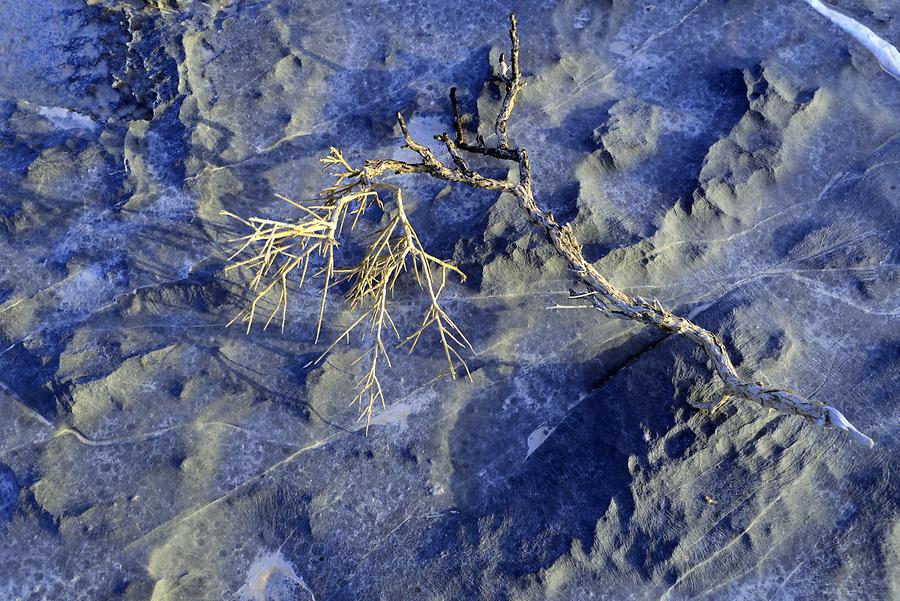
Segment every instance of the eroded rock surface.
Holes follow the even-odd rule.
[[[236,1],[51,0],[35,3],[0,2],[0,510],[0,598],[181,601],[256,599],[892,599],[900,595],[900,408],[900,85],[860,46],[799,1],[561,1],[524,3]],[[473,343],[472,384],[437,378],[447,368],[430,340],[382,377],[390,404],[364,435],[350,402],[361,339],[335,349],[323,365],[307,366],[324,348],[313,343],[319,300],[313,287],[294,294],[285,331],[224,327],[246,299],[247,274],[222,271],[237,232],[219,210],[246,215],[290,215],[275,195],[308,198],[324,185],[318,159],[336,145],[351,159],[405,156],[392,115],[402,110],[420,141],[451,128],[447,89],[456,85],[463,111],[489,136],[500,98],[486,79],[507,42],[506,18],[518,12],[526,86],[511,124],[511,137],[531,151],[539,202],[575,227],[587,254],[616,285],[674,308],[724,337],[742,374],[831,403],[878,442],[872,452],[799,420],[736,403],[713,417],[695,412],[687,401],[711,397],[718,385],[699,352],[686,342],[588,311],[547,309],[566,300],[569,274],[509,198],[402,177],[414,221],[434,254],[458,261],[470,279],[450,287],[448,309]],[[841,0],[836,6],[894,44],[900,41],[900,11],[892,0]],[[420,318],[421,300],[410,286],[399,286],[396,316],[403,324]],[[336,294],[327,309],[329,339],[351,322]]]

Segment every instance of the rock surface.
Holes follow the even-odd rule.
[[[172,600],[267,599],[895,599],[900,597],[900,190],[900,84],[864,49],[800,1],[557,1],[521,3],[240,1],[1,0],[0,54],[0,599]],[[442,360],[427,343],[383,376],[390,405],[364,436],[350,401],[360,339],[333,352],[322,367],[305,367],[323,348],[313,344],[317,304],[314,288],[294,294],[285,331],[223,327],[245,301],[246,274],[222,271],[236,231],[219,213],[289,215],[274,194],[309,198],[325,183],[317,161],[334,144],[352,160],[403,155],[392,115],[402,110],[420,141],[449,128],[447,88],[457,86],[462,107],[489,134],[500,96],[486,81],[500,52],[507,51],[506,18],[518,13],[527,86],[511,122],[511,137],[532,152],[539,203],[573,225],[599,270],[628,292],[656,298],[725,338],[741,373],[835,405],[878,444],[870,451],[801,421],[737,403],[710,418],[687,403],[715,393],[717,383],[697,350],[684,341],[587,311],[546,309],[566,300],[567,272],[509,198],[416,179],[401,179],[430,249],[459,263],[470,277],[450,290],[448,308],[474,344],[473,384],[440,379]],[[839,0],[835,6],[893,43],[900,41],[900,11],[893,0]],[[401,319],[415,319],[422,299],[404,287],[396,300]],[[336,300],[327,309],[330,336],[353,315]]]

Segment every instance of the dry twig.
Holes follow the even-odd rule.
[[[347,191],[325,194],[330,213],[318,214],[324,208],[312,207],[313,217],[300,224],[277,224],[264,220],[250,220],[248,224],[257,230],[244,240],[249,243],[265,241],[262,251],[247,261],[232,266],[251,265],[268,273],[272,254],[303,239],[301,253],[309,247],[327,256],[326,293],[333,269],[334,228],[325,227],[344,211],[341,199],[351,198],[362,201],[375,193],[372,182],[386,173],[405,174],[421,173],[437,179],[514,196],[532,224],[539,229],[587,291],[570,296],[588,303],[606,316],[634,320],[686,337],[702,349],[724,385],[719,400],[695,406],[713,412],[731,398],[743,398],[783,413],[796,414],[820,426],[829,426],[845,431],[852,439],[871,447],[874,441],[855,428],[837,409],[786,390],[767,387],[739,376],[720,337],[663,307],[658,301],[629,296],[609,282],[583,255],[581,246],[569,224],[559,225],[552,213],[541,209],[534,198],[531,163],[526,149],[509,146],[508,122],[524,83],[519,66],[519,40],[515,15],[510,16],[511,64],[501,55],[497,80],[504,94],[495,125],[497,146],[487,146],[479,135],[475,144],[466,142],[463,122],[454,87],[449,91],[456,135],[452,138],[445,132],[434,137],[445,146],[454,166],[448,167],[426,146],[414,140],[401,113],[396,115],[405,143],[421,160],[415,163],[390,159],[367,161],[362,171],[354,171],[340,158],[336,159],[347,171],[342,178],[351,181]],[[456,350],[468,343],[437,303],[448,270],[458,272],[453,266],[427,255],[406,220],[400,193],[396,193],[398,213],[364,261],[351,271],[340,270],[355,281],[350,302],[373,301],[370,316],[373,331],[381,331],[384,320],[389,320],[386,303],[399,262],[411,255],[414,265],[425,266],[417,277],[420,285],[430,293],[432,305],[419,331],[407,339],[413,345],[426,326],[436,324],[453,374],[455,361],[463,362]],[[518,182],[486,177],[468,165],[463,152],[516,163]],[[369,393],[368,416],[375,401],[384,402],[374,369],[379,353],[388,359],[379,335],[372,349],[372,369],[361,385]],[[389,242],[394,227],[401,227],[404,232],[399,242]],[[438,268],[441,274],[440,285],[436,285],[428,265]],[[244,318],[252,320],[255,303]],[[341,157],[335,149],[329,157]],[[259,285],[259,273],[252,285]]]
[[[378,374],[381,360],[391,366],[386,337],[393,333],[401,346],[408,346],[411,353],[425,331],[436,330],[452,378],[456,378],[461,368],[469,377],[469,371],[459,351],[471,344],[439,303],[451,271],[464,281],[466,276],[454,264],[428,253],[408,217],[400,188],[371,181],[368,171],[354,169],[337,149],[333,149],[322,161],[336,180],[313,201],[305,203],[278,196],[302,212],[299,218],[286,221],[258,218],[244,219],[226,211],[222,214],[239,221],[253,231],[233,241],[241,243],[225,270],[249,269],[255,274],[248,285],[254,297],[248,308],[237,315],[230,323],[243,322],[249,331],[257,317],[259,303],[274,295],[274,307],[265,322],[264,329],[281,313],[281,328],[285,327],[290,278],[298,272],[299,288],[306,282],[311,263],[316,259],[320,264],[312,274],[324,279],[315,340],[320,336],[328,294],[333,286],[345,282],[349,288],[346,296],[352,309],[365,308],[363,314],[341,333],[315,363],[319,362],[342,339],[348,339],[356,327],[367,324],[371,345],[352,364],[367,360],[369,367],[357,384],[358,392],[354,399],[368,423],[377,404],[386,405]],[[373,205],[385,209],[378,189],[393,192],[395,212],[377,234],[359,263],[349,267],[336,267],[335,253],[344,230],[354,230],[362,215]],[[390,314],[389,307],[399,277],[411,268],[416,283],[427,293],[429,305],[417,329],[403,338]]]

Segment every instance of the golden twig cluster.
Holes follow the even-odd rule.
[[[329,291],[336,285],[347,285],[346,299],[352,309],[363,310],[361,315],[343,331],[318,359],[317,364],[342,339],[348,339],[358,326],[366,324],[371,343],[352,365],[367,360],[369,367],[357,384],[358,392],[353,401],[361,407],[360,419],[365,417],[368,424],[377,405],[386,405],[379,377],[381,362],[391,367],[387,340],[392,333],[396,338],[396,346],[406,346],[411,353],[423,334],[431,328],[436,331],[452,377],[456,378],[461,368],[470,377],[469,370],[459,351],[472,345],[439,302],[451,272],[464,281],[466,276],[454,264],[429,253],[409,220],[400,188],[372,182],[368,170],[353,169],[338,149],[333,148],[322,161],[335,180],[311,202],[298,202],[277,194],[280,199],[301,211],[299,217],[285,221],[255,217],[245,219],[224,210],[222,214],[240,222],[252,231],[232,242],[241,243],[225,270],[246,269],[254,273],[248,285],[253,297],[248,307],[228,323],[245,322],[248,333],[258,317],[260,304],[269,298],[274,304],[265,321],[264,330],[280,312],[282,332],[285,326],[290,285],[295,277],[300,289],[311,275],[323,279],[316,331],[316,341],[320,338]],[[355,229],[368,209],[375,206],[387,213],[378,189],[392,191],[394,206],[387,224],[378,231],[358,264],[343,268],[336,264],[336,253],[342,237]],[[406,271],[411,271],[417,284],[427,295],[429,304],[418,327],[403,337],[389,311],[398,279]]]

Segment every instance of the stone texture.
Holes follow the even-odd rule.
[[[520,3],[229,1],[159,3],[53,0],[38,4],[0,1],[0,511],[0,597],[7,599],[415,599],[890,599],[900,595],[900,518],[898,412],[900,277],[900,87],[867,52],[801,2],[688,0]],[[354,375],[349,365],[364,342],[337,349],[320,368],[303,367],[323,349],[313,344],[317,299],[312,288],[295,294],[285,332],[224,328],[245,299],[246,274],[222,272],[235,232],[218,211],[283,216],[287,206],[273,196],[310,197],[325,183],[317,161],[334,144],[351,159],[404,156],[392,115],[401,109],[420,141],[451,127],[447,89],[457,85],[462,107],[489,134],[500,98],[486,79],[507,42],[506,18],[517,11],[527,86],[511,123],[511,136],[532,154],[539,203],[574,225],[589,257],[617,285],[675,308],[725,338],[742,373],[833,404],[878,442],[870,452],[831,432],[738,403],[712,418],[694,412],[687,401],[714,393],[716,382],[698,352],[682,341],[587,311],[547,310],[566,299],[567,273],[509,198],[403,177],[414,220],[435,254],[458,261],[470,278],[448,291],[448,308],[474,344],[473,384],[436,379],[445,367],[427,344],[382,377],[391,404],[364,436],[350,403]],[[900,40],[900,14],[891,0],[842,0],[836,6],[893,42]],[[409,286],[398,291],[398,316],[414,320],[421,301]],[[336,299],[328,309],[331,336],[352,316]]]

